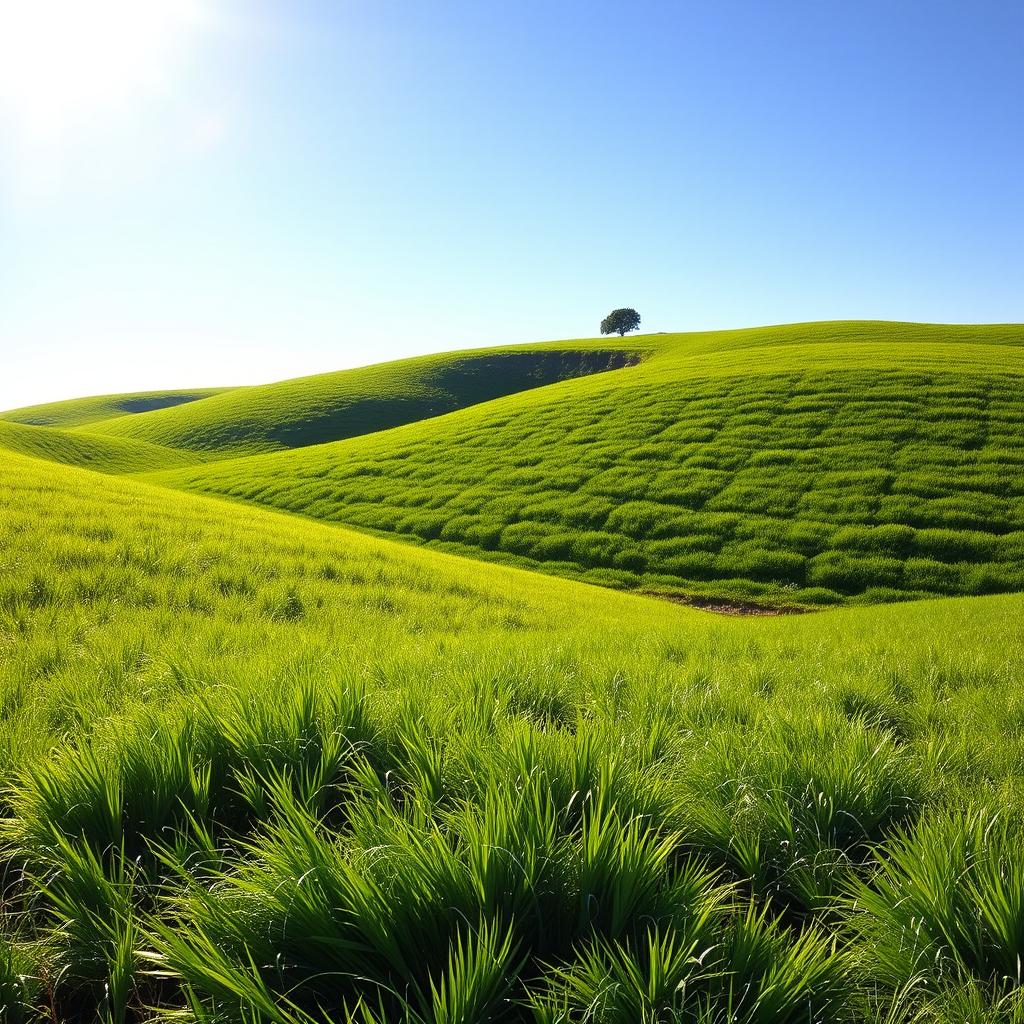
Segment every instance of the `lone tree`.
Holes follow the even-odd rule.
[[[622,337],[626,332],[635,330],[639,327],[641,317],[634,308],[620,308],[614,310],[606,317],[602,321],[600,326],[601,334],[606,335],[617,333]]]

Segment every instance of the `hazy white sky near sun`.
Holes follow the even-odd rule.
[[[844,317],[963,321],[1021,321],[1024,290],[1024,5],[1017,0],[866,0],[858,4],[583,0],[393,0],[0,0],[0,409],[83,394],[266,381],[443,348],[590,335],[610,307],[633,304],[649,330],[682,330]]]

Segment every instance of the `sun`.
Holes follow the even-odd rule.
[[[183,37],[207,16],[206,0],[0,0],[0,112],[13,130],[31,139],[58,142],[62,134],[75,130],[104,113],[132,106],[140,97],[167,90],[172,63]]]

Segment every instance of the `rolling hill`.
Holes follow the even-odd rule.
[[[168,408],[199,400],[217,394],[224,389],[208,388],[183,391],[144,392],[87,397],[23,407],[0,414],[0,420],[30,425],[72,428],[128,415],[135,415],[154,410]]]
[[[0,922],[0,1012],[9,1024],[92,1021],[462,1024],[665,1020],[914,1024],[1013,1020],[1020,1012],[1022,789],[1024,595],[953,599],[762,620],[722,618],[628,594],[429,551],[266,510],[8,453],[0,471],[0,757],[6,782],[1,823],[6,879]]]
[[[567,345],[526,346],[422,357],[285,381],[276,384],[233,389],[195,403],[90,424],[90,431],[188,450],[222,454],[256,452],[316,445],[329,441],[382,430],[559,381],[623,367],[637,361],[633,344],[614,346],[606,341]]]
[[[133,474],[193,464],[202,458],[201,454],[183,452],[147,442],[85,433],[53,427],[35,426],[0,420],[0,451],[12,452],[111,474]]]
[[[656,335],[627,339],[621,351],[644,354],[638,365],[519,391],[441,416],[343,441],[172,471],[153,478],[167,485],[244,500],[468,554],[615,586],[637,588],[697,601],[806,606],[1024,590],[1024,326],[964,326],[839,322],[684,335]],[[238,391],[191,405],[116,421],[109,426],[168,445],[196,433],[210,442],[204,410],[230,406]],[[289,420],[286,432],[311,440],[324,422],[315,416],[309,423]],[[558,360],[574,347],[592,352],[594,341],[557,343]],[[268,443],[275,418],[266,410],[256,432]],[[390,372],[387,365],[364,371],[367,389]],[[172,417],[177,425],[170,437],[157,428]],[[481,374],[495,373],[501,362],[483,363]]]

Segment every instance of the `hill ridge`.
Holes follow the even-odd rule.
[[[138,415],[148,411],[194,402],[231,389],[227,388],[199,388],[171,391],[154,391],[105,394],[36,404],[0,412],[0,420],[36,426],[80,427],[126,415]]]
[[[189,450],[247,453],[313,445],[388,428],[562,380],[625,368],[640,360],[636,345],[608,345],[511,347],[427,356],[234,389],[193,404],[90,424],[90,432],[135,438]]]

